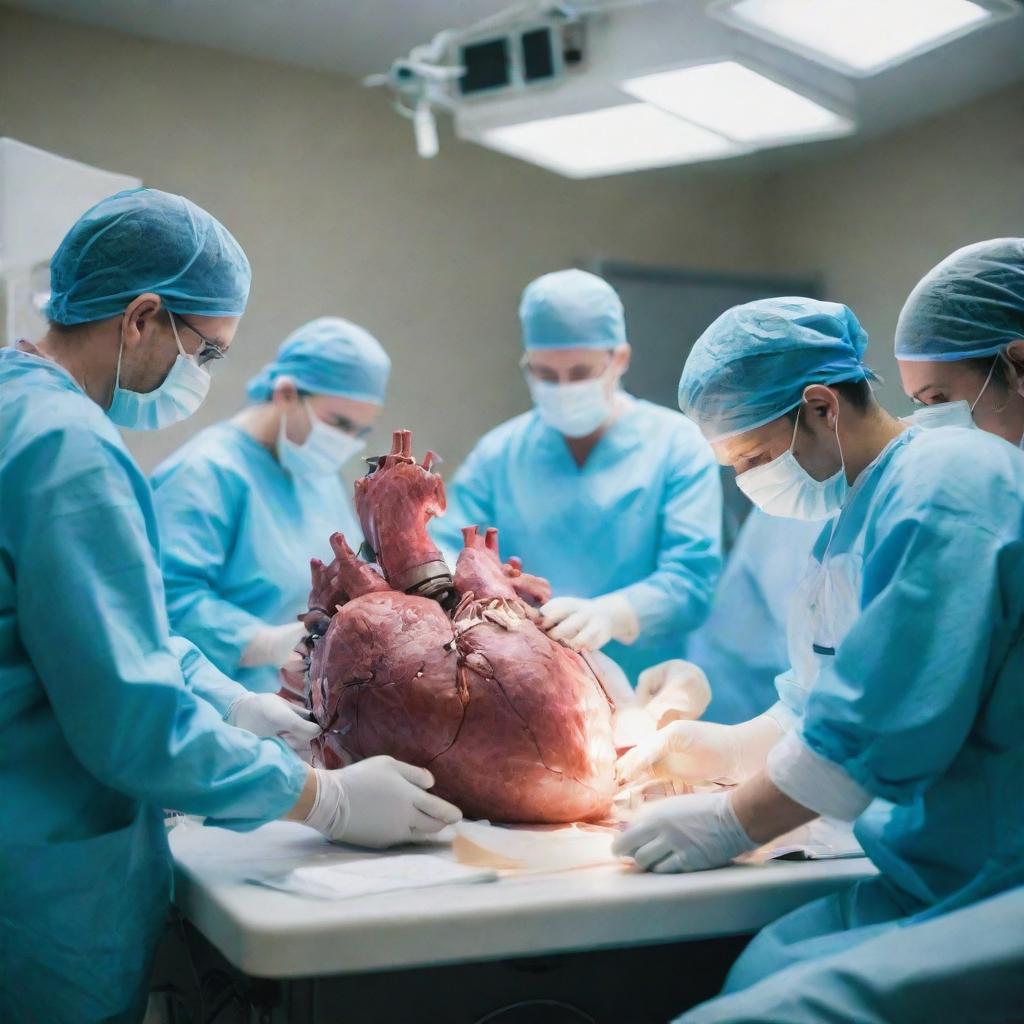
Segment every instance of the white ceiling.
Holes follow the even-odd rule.
[[[445,29],[468,27],[479,20],[514,5],[513,0],[0,0],[17,9],[165,41],[190,44],[357,77],[388,69],[392,61]],[[867,137],[967,102],[1024,77],[1024,16],[1018,16],[965,37],[900,66],[856,81],[741,34],[731,37],[741,50],[767,59],[770,66],[781,59],[796,81],[822,85],[855,112],[859,138]],[[682,52],[707,32],[720,32],[703,13],[708,0],[662,0],[658,3],[626,7],[606,51],[595,55],[602,67],[625,54],[653,56],[676,38]]]

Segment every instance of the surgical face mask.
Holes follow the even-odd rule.
[[[114,392],[107,415],[116,425],[135,430],[161,429],[183,420],[195,413],[207,396],[211,381],[209,373],[200,366],[194,357],[186,353],[180,339],[173,314],[168,311],[179,353],[164,380],[154,391],[145,394],[120,387],[120,373],[123,350],[123,335],[119,352]]]
[[[285,416],[281,417],[277,448],[279,461],[284,469],[292,476],[298,478],[324,477],[339,472],[343,464],[364,450],[367,442],[357,438],[338,428],[324,423],[314,412],[308,401],[303,402],[312,427],[303,444],[298,444],[287,438],[285,430]]]
[[[528,383],[531,395],[540,416],[547,424],[567,437],[578,438],[590,435],[609,419],[612,413],[612,401],[606,392],[606,382],[603,375],[597,379],[564,384],[556,384],[528,378]]]
[[[840,511],[845,500],[848,488],[841,446],[839,446],[841,465],[837,473],[822,481],[815,480],[800,464],[793,453],[800,412],[798,412],[791,445],[785,453],[767,464],[755,467],[737,476],[736,482],[741,491],[756,505],[769,515],[812,521],[826,519]],[[838,418],[836,424],[836,438],[838,446]]]
[[[951,426],[966,428],[972,428],[976,426],[973,416],[974,410],[991,381],[996,364],[995,360],[983,385],[973,402],[969,403],[964,399],[923,406],[916,410],[908,419],[911,424],[930,429],[938,427]]]

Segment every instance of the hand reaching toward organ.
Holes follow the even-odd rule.
[[[377,848],[422,841],[448,825],[458,822],[463,817],[457,807],[426,791],[435,784],[430,772],[386,756],[376,756],[338,770],[315,769],[317,790],[313,805],[303,822],[332,841]]]
[[[651,667],[640,674],[636,690],[636,698],[639,704],[644,707],[658,728],[678,720],[696,720],[705,712],[711,700],[711,688],[706,676],[698,666],[680,659],[673,659]]]
[[[560,597],[547,602],[541,609],[542,625],[552,639],[562,641],[575,650],[598,650],[612,640],[625,644],[633,643],[639,634],[639,624],[635,613],[627,599],[618,594],[609,594],[598,598],[588,599]]]
[[[236,699],[230,706],[224,717],[229,724],[246,730],[264,738],[279,737],[303,757],[309,757],[311,741],[321,734],[320,726],[305,715],[295,706],[276,694],[248,692]]]

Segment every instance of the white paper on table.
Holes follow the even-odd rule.
[[[611,850],[612,841],[619,831],[613,827],[579,824],[562,826],[529,828],[491,825],[487,822],[473,822],[461,821],[455,827],[455,838],[451,847],[460,864],[507,870],[558,871],[619,862]]]
[[[470,884],[496,881],[499,875],[493,870],[469,867],[431,854],[409,854],[348,861],[324,865],[299,867],[283,873],[251,874],[246,880],[252,883],[297,895],[321,899],[343,899],[389,892],[457,884]]]

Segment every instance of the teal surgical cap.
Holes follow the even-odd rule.
[[[625,321],[622,303],[614,289],[600,277],[580,270],[570,269],[544,275],[530,284],[524,291],[519,310],[525,349],[559,349],[574,348],[609,349],[626,343]]]
[[[710,442],[720,441],[767,424],[800,405],[806,386],[877,378],[861,361],[869,339],[851,310],[844,305],[799,297],[782,297],[756,301],[731,308],[712,323],[697,340],[687,360],[679,384],[678,399],[681,410],[697,424]]]
[[[334,395],[383,406],[391,366],[390,359],[378,341],[366,330],[344,319],[332,317],[322,317],[309,322],[292,332],[281,345],[276,358],[248,383],[247,392],[253,401],[270,401],[276,379],[283,376],[289,377],[300,391],[312,394]]]
[[[175,313],[208,316],[241,316],[246,306],[252,276],[248,261],[239,243],[219,221],[185,198],[153,189],[141,188],[119,192],[93,206],[70,229],[51,260],[51,296],[43,313],[54,322],[71,325],[117,316],[139,295],[150,291],[160,296],[167,308]]]
[[[973,244],[957,250],[927,274],[911,293],[900,314],[895,333],[895,352],[897,359],[911,361],[951,361],[994,355],[1016,340],[1024,339],[1024,238],[1002,238]]]

